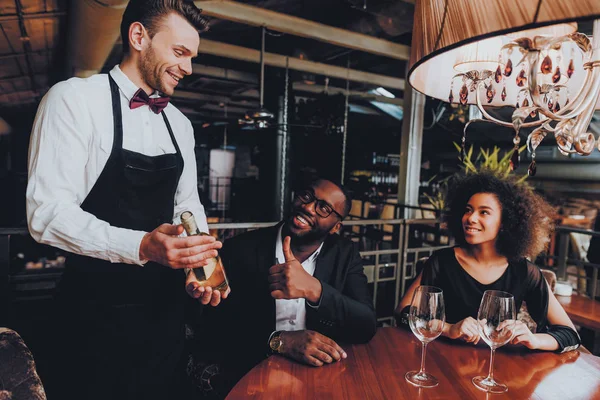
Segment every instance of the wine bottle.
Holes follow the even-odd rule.
[[[223,293],[228,289],[229,285],[221,259],[219,255],[215,257],[208,259],[208,263],[206,266],[194,269],[189,268],[185,268],[186,275],[193,274],[196,281],[202,286],[210,286],[214,290],[218,290]],[[203,236],[208,236],[208,234],[200,231],[196,223],[195,218],[190,211],[184,211],[181,215],[181,222],[188,236],[200,235]]]

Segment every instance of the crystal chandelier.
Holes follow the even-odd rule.
[[[526,140],[532,159],[528,172],[532,176],[536,174],[535,150],[549,133],[555,136],[559,151],[565,155],[573,154],[590,155],[596,145],[596,137],[587,131],[595,109],[600,107],[600,19],[594,21],[592,38],[577,32],[575,23],[564,23],[583,18],[600,18],[600,2],[558,2],[497,0],[493,2],[472,0],[420,0],[416,4],[409,82],[417,91],[451,103],[475,104],[483,115],[483,119],[473,119],[465,125],[462,145],[464,150],[467,129],[471,123],[484,121],[513,128],[515,133],[513,140],[515,148],[511,162],[515,169],[519,164],[520,129],[533,129]],[[485,107],[497,107],[508,106],[514,108],[511,120],[503,120],[491,115]],[[600,138],[597,146],[600,152]]]

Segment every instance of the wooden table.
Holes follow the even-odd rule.
[[[584,346],[595,354],[599,354],[600,346],[597,345],[598,341],[597,337],[600,335],[600,302],[594,299],[587,298],[576,294],[570,296],[555,296],[563,307],[575,325],[581,326],[580,333],[581,341]]]
[[[599,301],[574,294],[571,296],[556,296],[557,299],[563,307],[573,322],[574,324],[597,331],[600,331],[600,301]]]
[[[529,351],[519,347],[503,347],[496,352],[495,363],[495,378],[509,387],[509,391],[502,395],[490,395],[477,389],[471,382],[471,377],[488,374],[490,351],[486,345],[475,346],[460,342],[439,338],[427,347],[426,369],[440,380],[439,386],[431,389],[419,389],[406,382],[404,376],[407,371],[418,369],[420,364],[421,345],[410,331],[399,328],[380,328],[370,344],[342,346],[348,354],[348,358],[340,362],[318,368],[303,365],[279,356],[271,356],[255,367],[234,387],[227,399],[402,399],[562,399],[600,399],[600,358],[593,356],[584,349],[563,354]]]

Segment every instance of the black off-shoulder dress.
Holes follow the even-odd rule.
[[[580,339],[577,333],[570,327],[559,325],[549,325],[547,319],[549,299],[549,288],[539,267],[525,259],[510,263],[501,277],[489,284],[482,284],[466,272],[456,258],[454,248],[446,248],[433,253],[423,267],[421,285],[431,285],[443,289],[446,313],[446,321],[452,324],[456,323],[470,316],[476,319],[479,307],[483,294],[486,290],[499,290],[513,294],[517,313],[525,300],[528,311],[537,325],[537,333],[548,333],[556,339],[559,345],[558,351],[566,351],[576,349],[580,343]]]

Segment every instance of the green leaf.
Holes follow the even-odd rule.
[[[435,197],[431,197],[431,196],[425,193],[424,194],[425,196],[428,200],[435,210],[440,211],[444,209],[445,199],[442,193],[438,192],[436,196]]]
[[[515,150],[511,150],[511,151],[505,153],[505,154],[500,161],[500,164],[508,163],[510,160],[514,151]]]

